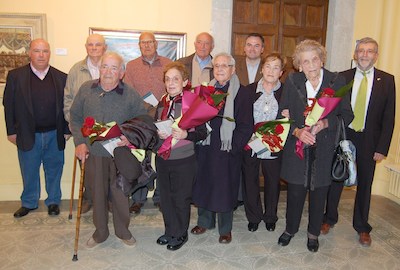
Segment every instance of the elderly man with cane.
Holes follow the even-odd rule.
[[[118,124],[121,124],[127,120],[146,113],[141,97],[135,90],[122,82],[124,71],[124,65],[122,57],[116,53],[112,52],[106,52],[101,59],[100,72],[100,79],[89,81],[83,84],[79,90],[75,98],[70,111],[70,125],[76,147],[75,152],[76,156],[81,160],[85,167],[85,178],[93,179],[92,187],[93,207],[93,222],[96,229],[92,236],[87,242],[87,247],[92,248],[106,240],[109,236],[107,203],[110,196],[113,206],[113,222],[116,236],[121,239],[123,243],[129,246],[134,246],[136,241],[129,230],[130,217],[129,210],[128,199],[115,183],[117,178],[117,170],[113,158],[100,142],[96,141],[91,145],[89,139],[81,134],[81,128],[86,117],[93,117],[98,123],[106,123],[114,121]],[[121,141],[117,144],[120,146],[128,145],[129,143],[125,136],[120,136]]]

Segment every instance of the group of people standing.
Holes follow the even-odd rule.
[[[179,118],[182,114],[182,97],[189,83],[195,86],[205,82],[227,95],[217,117],[188,131],[174,126],[171,136],[180,141],[172,148],[168,159],[156,155],[157,182],[154,203],[159,206],[164,220],[165,232],[155,241],[171,250],[178,250],[188,241],[191,203],[197,207],[198,218],[196,226],[189,231],[196,236],[218,226],[219,242],[225,244],[232,242],[233,213],[241,193],[250,233],[256,231],[263,220],[268,231],[275,231],[281,179],[287,182],[286,226],[277,243],[285,247],[298,231],[305,201],[308,193],[309,200],[308,209],[307,247],[312,253],[319,250],[319,233],[326,234],[338,221],[338,205],[343,187],[342,183],[331,182],[330,169],[335,147],[334,141],[338,124],[338,114],[344,120],[348,137],[357,147],[358,185],[355,201],[353,225],[363,246],[369,246],[371,242],[368,218],[375,164],[387,156],[394,126],[395,104],[395,90],[394,77],[373,67],[378,57],[378,43],[369,37],[358,40],[354,55],[357,67],[341,73],[331,72],[324,68],[327,53],[324,47],[314,40],[305,40],[296,45],[292,63],[298,71],[289,74],[283,84],[280,79],[285,70],[286,58],[277,53],[270,53],[263,57],[264,37],[258,33],[249,34],[244,47],[245,57],[236,61],[230,54],[220,53],[211,57],[215,39],[208,33],[199,33],[194,41],[195,53],[174,62],[157,54],[157,41],[152,33],[144,32],[139,39],[140,57],[129,62],[125,71],[123,58],[115,52],[108,52],[104,38],[98,34],[90,35],[85,44],[87,57],[73,66],[68,75],[49,66],[50,46],[43,38],[32,41],[29,52],[31,63],[8,73],[4,97],[4,103],[8,140],[17,145],[24,188],[21,198],[22,206],[13,214],[17,219],[37,208],[40,195],[39,167],[43,162],[48,197],[45,201],[50,215],[58,215],[61,196],[60,182],[64,160],[65,140],[72,134],[76,148],[75,155],[85,167],[85,192],[82,212],[88,212],[92,206],[95,231],[87,243],[87,247],[94,247],[108,238],[108,211],[112,210],[115,233],[125,245],[132,246],[137,242],[129,230],[130,212],[139,213],[147,196],[147,186],[132,195],[133,205],[116,185],[117,170],[112,157],[98,141],[90,144],[80,131],[85,118],[90,116],[103,123],[114,121],[120,124],[136,116],[150,114],[155,121]],[[277,153],[265,152],[259,154],[245,147],[253,133],[254,124],[285,117],[293,120],[283,151]],[[353,87],[336,108],[312,127],[305,125],[305,111],[326,87],[336,91],[354,79]],[[160,101],[155,109],[143,102],[143,95],[153,94]],[[260,168],[264,177],[264,200],[261,204],[259,176]],[[301,159],[295,152],[298,141],[303,142],[305,158]],[[122,134],[118,146],[130,146],[128,139]],[[160,145],[170,135],[159,131]],[[353,116],[361,125],[354,125]]]

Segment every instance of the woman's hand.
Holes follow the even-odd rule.
[[[315,135],[313,135],[310,131],[311,128],[309,127],[305,127],[300,129],[298,128],[296,128],[293,133],[294,137],[295,136],[301,141],[306,144],[310,145],[314,145],[316,141]]]
[[[319,120],[316,124],[311,127],[311,132],[314,136],[316,135],[322,130],[328,127],[328,120],[326,119],[321,119],[323,120]]]
[[[186,130],[183,130],[179,128],[173,128],[172,131],[172,137],[176,139],[181,140],[187,138],[188,134]]]
[[[282,109],[281,115],[286,118],[289,118],[290,120],[290,116],[289,109],[284,109],[283,111]]]
[[[157,130],[157,131],[159,138],[165,140],[169,135],[164,131]]]

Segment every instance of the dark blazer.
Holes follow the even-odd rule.
[[[29,64],[13,70],[8,73],[4,94],[3,104],[4,106],[7,135],[17,135],[16,143],[18,148],[23,151],[27,151],[31,150],[35,142],[35,117],[33,114],[33,106],[31,96],[31,78],[32,72]],[[63,104],[64,90],[67,74],[56,69],[50,66],[48,73],[52,76],[54,88],[56,89],[56,111],[57,115],[56,119],[57,139],[59,151],[65,149],[65,141],[64,134],[70,134],[68,127],[68,123],[65,121],[63,111]]]
[[[366,118],[366,122],[364,131],[365,135],[365,142],[368,142],[361,149],[357,149],[357,151],[364,151],[364,155],[373,156],[375,152],[382,154],[387,156],[389,149],[394,127],[395,119],[395,103],[396,99],[395,94],[395,83],[394,76],[385,72],[375,68],[374,71],[374,78],[370,100],[368,106]],[[355,77],[356,68],[340,73],[345,77],[347,84]]]
[[[192,65],[195,54],[194,53],[186,57],[178,59],[177,62],[181,62],[183,64],[187,70],[190,76],[190,80],[192,76]],[[213,69],[210,69],[210,82],[213,78],[214,80]],[[212,59],[212,56],[211,57]]]
[[[295,146],[297,139],[292,133],[295,127],[300,128],[304,127],[305,121],[304,112],[307,102],[307,96],[305,82],[307,80],[304,73],[296,72],[290,74],[285,82],[278,114],[280,117],[282,109],[289,109],[290,118],[295,121],[291,125],[287,141],[284,148],[281,175],[281,177],[290,183],[300,185],[305,184],[306,178],[304,177],[306,168],[305,159],[300,159],[295,152]],[[315,170],[312,174],[314,178],[314,187],[321,187],[331,185],[331,177],[330,173],[334,149],[334,142],[338,124],[337,115],[341,114],[346,124],[349,124],[353,118],[353,113],[351,108],[349,95],[346,95],[339,104],[326,118],[330,126],[317,134]],[[343,76],[324,69],[324,73],[321,88],[331,88],[337,90],[346,84]]]
[[[239,78],[240,83],[245,86],[249,85],[248,71],[247,69],[246,58],[244,57],[238,57],[234,60],[236,60],[236,73]],[[258,82],[261,79],[262,75],[261,73],[262,67],[261,61],[258,67],[256,75],[255,80],[254,82]]]

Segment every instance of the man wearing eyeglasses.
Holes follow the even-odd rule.
[[[378,58],[378,44],[373,38],[365,37],[358,41],[356,47],[354,54],[354,59],[357,64],[356,68],[342,72],[345,78],[347,83],[354,79],[353,87],[351,93],[351,103],[355,118],[346,130],[348,138],[353,142],[356,147],[357,177],[358,182],[354,208],[353,221],[353,227],[359,235],[359,241],[362,246],[369,247],[371,243],[370,233],[372,228],[368,221],[372,186],[376,163],[385,159],[388,153],[391,141],[395,120],[395,83],[394,76],[376,68],[374,66]],[[343,187],[343,183],[333,182],[329,190],[324,218],[324,222],[321,227],[321,233],[326,235],[338,220],[338,206]]]
[[[214,78],[213,73],[212,58],[211,53],[214,47],[214,39],[208,32],[203,32],[198,34],[194,43],[195,49],[195,53],[189,56],[179,59],[178,61],[184,64],[189,73],[191,85],[195,86],[199,85],[204,82],[208,83]]]
[[[107,206],[108,201],[111,201],[113,209],[113,222],[115,234],[125,245],[134,246],[136,241],[129,229],[130,218],[128,201],[122,190],[117,186],[117,171],[113,158],[100,141],[90,143],[89,138],[82,135],[81,128],[87,117],[92,117],[100,123],[108,123],[114,121],[119,125],[137,116],[146,114],[142,99],[138,93],[128,85],[121,82],[124,75],[124,65],[123,58],[115,52],[105,52],[101,59],[100,66],[100,79],[85,82],[78,91],[70,110],[70,125],[75,145],[75,155],[85,166],[85,179],[92,179],[93,209],[93,222],[96,229],[86,244],[87,248],[92,248],[105,241],[109,235],[108,221],[109,217]],[[125,136],[120,135],[121,141],[116,144],[119,146],[127,146],[129,142]]]
[[[141,52],[141,56],[127,63],[124,81],[126,83],[133,87],[142,97],[145,96],[154,95],[157,100],[160,100],[165,93],[165,85],[163,81],[163,70],[166,65],[172,61],[168,58],[158,55],[157,50],[158,43],[155,38],[154,34],[149,32],[142,32],[139,38],[139,47]],[[133,203],[130,209],[130,213],[140,214],[142,205],[147,201],[148,187],[146,186],[133,193],[131,198],[132,198]],[[153,196],[153,201],[154,205],[160,207],[160,199],[158,189],[156,189]],[[156,113],[152,106],[148,105],[147,107],[150,114]]]
[[[67,122],[70,122],[70,111],[74,98],[82,84],[87,81],[97,79],[99,78],[99,71],[100,61],[107,48],[104,37],[98,34],[92,34],[88,36],[85,45],[87,55],[84,59],[76,63],[69,71],[64,92],[64,115]],[[84,186],[85,186],[85,190],[83,194],[83,199],[81,213],[86,213],[92,208],[92,193],[90,187],[91,179],[85,179]]]
[[[256,81],[260,80],[262,76],[261,71],[261,56],[264,50],[264,38],[261,34],[257,33],[252,33],[247,36],[244,48],[245,58],[241,57],[237,57],[236,69],[236,73],[239,78],[241,84],[245,86]]]
[[[153,33],[147,32],[142,32],[139,38],[139,47],[141,52],[141,56],[128,62],[124,79],[124,82],[132,86],[142,97],[150,92],[155,96],[158,101],[165,93],[165,86],[163,82],[163,67],[172,61],[168,58],[158,55],[157,50],[158,44]]]

